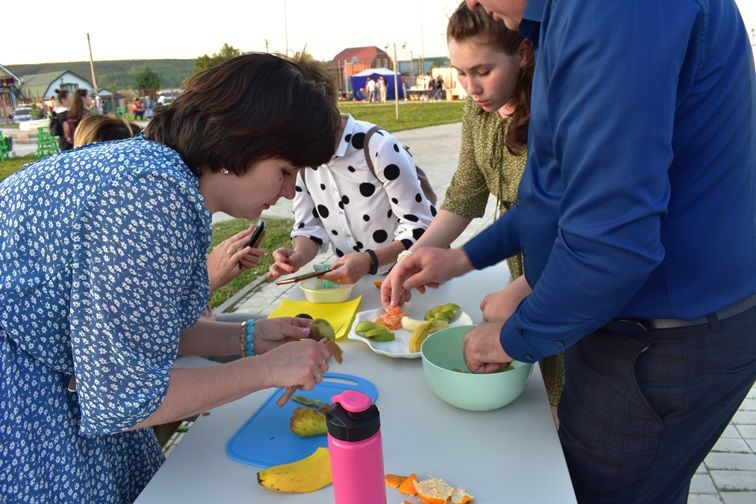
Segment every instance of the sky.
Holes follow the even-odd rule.
[[[318,60],[329,60],[344,48],[364,46],[388,47],[390,55],[396,43],[398,60],[447,55],[445,31],[448,16],[456,8],[457,0],[378,0],[371,2],[336,0],[253,0],[243,3],[238,0],[212,0],[200,3],[180,0],[83,3],[78,9],[77,20],[67,18],[76,11],[57,0],[34,0],[34,11],[48,13],[43,22],[31,22],[28,4],[16,1],[3,3],[3,43],[0,49],[0,64],[6,65],[88,60],[86,33],[90,34],[94,60],[193,58],[217,52],[225,42],[245,52],[267,50],[274,52],[298,51],[304,48]],[[752,40],[756,44],[756,0],[736,0]],[[203,8],[188,7],[199,3]]]

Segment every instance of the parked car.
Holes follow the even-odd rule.
[[[12,120],[18,123],[23,121],[27,121],[32,119],[31,110],[31,106],[19,106],[14,109]]]

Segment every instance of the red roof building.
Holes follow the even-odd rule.
[[[387,53],[375,46],[347,48],[338,53],[331,61],[331,66],[334,70],[338,70],[339,74],[349,76],[367,69],[380,67],[393,68],[391,59]]]

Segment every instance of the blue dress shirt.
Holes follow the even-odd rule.
[[[559,352],[615,317],[696,319],[756,293],[756,81],[750,44],[741,18],[732,0],[644,0],[622,1],[580,0],[530,0],[520,29],[535,40],[538,60],[534,77],[528,148],[529,158],[518,194],[519,204],[463,247],[477,269],[484,268],[520,251],[524,254],[526,278],[534,290],[501,329],[500,344],[513,358],[528,362]]]

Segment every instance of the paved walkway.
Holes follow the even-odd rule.
[[[693,477],[688,502],[692,504],[711,504],[715,503],[738,504],[756,504],[756,386],[754,386],[729,425]],[[408,145],[432,183],[441,200],[445,193],[455,169],[459,149],[460,123],[399,132],[395,134],[402,142]],[[279,287],[258,279],[218,309],[229,313],[237,311],[267,314],[286,296],[289,288]],[[474,221],[456,243],[463,243],[492,222],[495,203],[490,200],[485,216]],[[292,213],[291,202],[284,200],[269,210],[265,215],[290,218]],[[321,256],[321,260],[328,260],[332,256],[328,253]],[[214,220],[223,216],[214,216]]]

